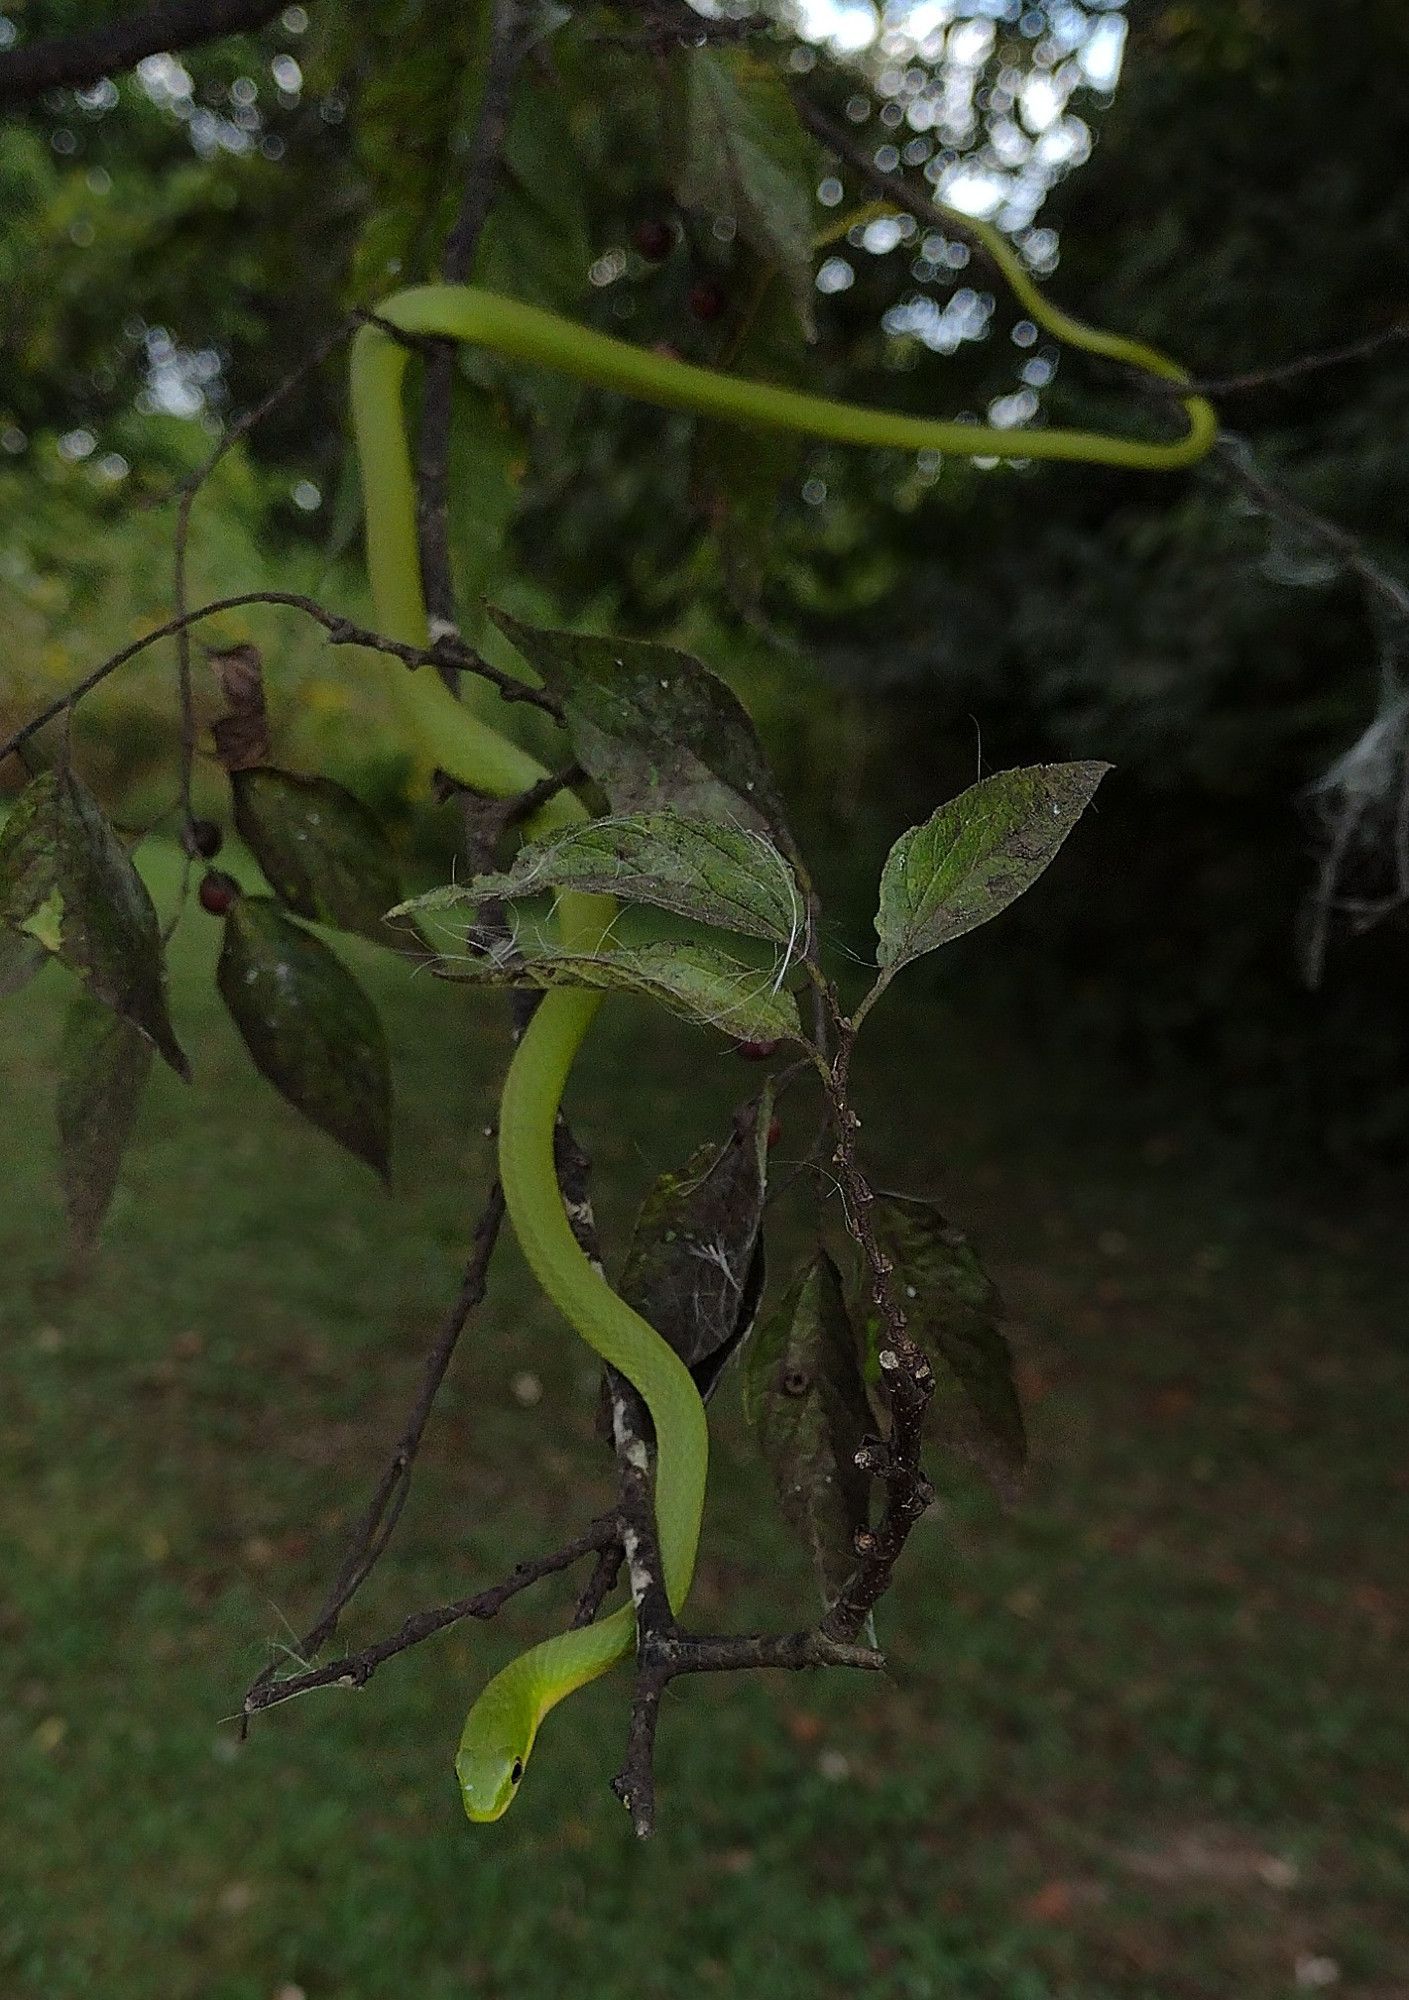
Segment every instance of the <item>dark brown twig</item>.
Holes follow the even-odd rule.
[[[1313,374],[1354,364],[1371,358],[1390,346],[1409,340],[1409,321],[1393,324],[1356,340],[1333,348],[1312,352],[1284,362],[1237,374],[1171,385],[1171,392],[1181,397],[1193,394],[1216,398],[1255,393],[1280,387]]]
[[[414,1464],[439,1390],[467,1322],[485,1296],[489,1266],[505,1214],[503,1191],[495,1180],[475,1231],[472,1248],[455,1300],[445,1314],[424,1364],[417,1395],[400,1437],[352,1536],[336,1577],[315,1620],[297,1644],[300,1658],[314,1659],[336,1631],[342,1612],[383,1555],[408,1496]],[[251,1713],[251,1700],[273,1681],[277,1668],[272,1664],[257,1676],[245,1698],[244,1713]],[[449,1619],[430,1626],[425,1636]],[[463,1611],[457,1615],[490,1615]]]
[[[0,54],[0,106],[17,106],[52,88],[83,88],[131,68],[148,55],[185,49],[222,37],[263,27],[281,11],[283,0],[149,0],[146,5],[128,9],[123,17],[70,36],[46,38]]]
[[[1387,610],[1395,621],[1409,620],[1409,586],[1372,559],[1356,536],[1298,501],[1263,474],[1240,439],[1226,435],[1220,438],[1215,454],[1217,466],[1264,512],[1279,518],[1331,552],[1361,584],[1370,599]]]
[[[560,705],[545,692],[494,667],[464,642],[447,638],[425,648],[408,645],[361,626],[297,592],[253,591],[213,600],[166,621],[113,654],[67,692],[56,698],[0,746],[0,762],[55,718],[69,710],[118,669],[154,645],[199,622],[230,610],[261,604],[294,609],[321,625],[333,645],[351,645],[391,655],[408,667],[443,666],[473,674],[488,681],[506,702],[523,702],[561,720]]]
[[[609,1514],[592,1523],[581,1535],[545,1556],[521,1563],[502,1582],[468,1597],[413,1613],[392,1633],[355,1653],[276,1679],[271,1672],[260,1677],[245,1694],[241,1709],[242,1733],[255,1714],[322,1687],[361,1688],[383,1663],[464,1619],[490,1620],[513,1596],[595,1552],[600,1556],[611,1546],[616,1519]]]

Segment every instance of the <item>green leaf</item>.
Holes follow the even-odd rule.
[[[235,771],[231,777],[236,825],[280,899],[299,916],[362,935],[384,945],[404,947],[408,939],[386,923],[385,912],[402,897],[399,873],[385,832],[372,812],[358,798],[328,778],[297,775],[263,766]]]
[[[984,779],[937,810],[928,821],[902,835],[890,852],[882,874],[876,927],[880,941],[879,964],[891,971],[992,919],[1022,894],[1049,865],[1110,766],[1099,761],[1018,768]]]
[[[813,192],[817,183],[814,152],[779,75],[744,50],[693,49],[680,56],[683,105],[681,154],[675,176],[676,195],[686,208],[733,217],[743,240],[784,274],[805,329],[812,331]]]
[[[1002,1329],[1003,1306],[998,1293],[966,1238],[930,1202],[885,1194],[875,1200],[871,1215],[878,1241],[893,1263],[893,1281],[911,1333],[935,1365],[938,1385],[930,1416],[946,1428],[949,1442],[978,1464],[1003,1498],[1012,1500],[1026,1464],[1027,1447],[1024,1421],[1014,1381],[1011,1351]],[[967,1411],[956,1409],[956,1389]]]
[[[728,822],[771,834],[788,853],[793,851],[783,806],[750,717],[729,686],[694,657],[664,645],[533,628],[492,607],[490,616],[561,704],[576,759],[603,790],[614,812],[625,815],[668,807],[683,815]]]
[[[360,985],[324,943],[288,918],[273,899],[242,896],[229,911],[217,974],[217,986],[258,1069],[298,1111],[386,1179],[389,1174],[391,1087],[388,1052],[380,1020]]]
[[[121,1161],[135,1123],[152,1064],[152,1046],[135,1026],[81,991],[68,1013],[60,1054],[57,1111],[60,1176],[69,1223],[78,1247],[86,1250],[95,1244],[117,1183]]]
[[[48,961],[50,954],[37,939],[0,926],[0,999],[5,999],[20,990]]]
[[[585,290],[592,256],[584,207],[585,181],[571,163],[559,94],[526,75],[520,79],[502,157],[500,186],[480,237],[473,280],[491,291],[559,311],[572,311]]]
[[[441,969],[445,978],[466,983],[546,989],[561,986],[628,992],[658,1002],[685,1019],[747,1041],[800,1040],[802,1029],[795,998],[765,971],[742,964],[706,944],[689,941],[664,941],[623,947],[607,955],[561,953],[551,946],[520,942],[516,958],[495,954],[459,959]]]
[[[453,389],[453,411],[450,435],[449,532],[462,635],[472,644],[477,644],[484,629],[486,596],[494,590],[510,565],[510,529],[518,503],[527,454],[524,436],[508,420],[504,398],[456,373]]]
[[[855,1534],[867,1525],[869,1478],[855,1465],[856,1454],[873,1425],[857,1354],[857,1338],[845,1302],[838,1270],[825,1251],[819,1251],[770,1320],[757,1333],[747,1355],[744,1390],[746,1412],[771,1470],[784,1512],[811,1550],[824,1602],[831,1602],[856,1566]]]
[[[509,870],[428,892],[389,912],[392,917],[494,899],[510,900],[566,889],[652,905],[710,925],[765,939],[793,954],[801,949],[806,931],[806,908],[790,864],[764,835],[666,812],[606,818],[577,824],[521,848]]]
[[[694,1151],[682,1167],[661,1175],[645,1198],[617,1290],[677,1352],[691,1370],[701,1394],[709,1395],[726,1363],[751,1330],[763,1285],[762,1222],[766,1186],[767,1134],[772,1112],[771,1086],[736,1115],[732,1134],[722,1146],[708,1143]]]
[[[53,769],[36,777],[21,795],[0,833],[0,924],[40,945],[77,975],[94,998],[133,1024],[184,1079],[190,1070],[172,1029],[166,995],[163,947],[156,910],[127,853],[90,792],[70,769]]]

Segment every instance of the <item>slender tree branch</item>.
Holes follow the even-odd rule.
[[[963,215],[940,206],[929,196],[916,188],[904,174],[879,168],[868,149],[810,98],[800,86],[793,84],[790,94],[801,119],[823,144],[845,162],[874,190],[927,226],[963,236],[975,255],[990,264],[986,246],[966,228]]]
[[[1337,347],[1313,352],[1276,364],[1238,374],[1170,386],[1171,392],[1181,397],[1192,394],[1215,398],[1254,393],[1279,387],[1313,374],[1354,364],[1371,358],[1390,346],[1409,340],[1409,321],[1402,321]]]
[[[315,1620],[296,1648],[302,1659],[313,1660],[336,1631],[343,1610],[368,1577],[388,1545],[408,1496],[414,1464],[439,1390],[467,1322],[485,1296],[489,1266],[505,1214],[503,1191],[495,1180],[475,1231],[472,1248],[456,1297],[443,1318],[423,1367],[417,1395],[399,1440],[354,1531],[336,1577]],[[244,1714],[252,1713],[251,1701],[274,1680],[277,1669],[272,1663],[255,1679],[245,1698]],[[424,1636],[451,1620],[444,1618],[428,1628]],[[463,1610],[456,1615],[490,1615]]]
[[[131,68],[146,56],[170,50],[184,50],[227,35],[258,30],[280,13],[284,0],[148,0],[146,5],[131,7],[126,16],[70,36],[45,38],[0,54],[0,108],[18,106],[54,87],[82,88]]]
[[[466,1618],[489,1620],[512,1598],[539,1581],[560,1572],[594,1551],[599,1557],[612,1546],[616,1517],[607,1515],[592,1523],[582,1534],[547,1555],[521,1563],[501,1582],[474,1595],[410,1614],[393,1633],[352,1654],[279,1678],[264,1674],[248,1689],[241,1707],[242,1734],[255,1714],[317,1689],[327,1687],[363,1688],[383,1663]]]
[[[1265,476],[1240,438],[1226,434],[1220,438],[1215,455],[1218,466],[1264,512],[1285,521],[1334,554],[1359,581],[1369,597],[1388,611],[1396,622],[1409,620],[1409,586],[1371,558],[1357,536],[1304,505]]]
[[[199,622],[231,610],[262,604],[294,609],[321,625],[333,645],[349,645],[389,654],[411,669],[430,665],[472,673],[488,681],[505,701],[527,703],[560,720],[561,708],[546,692],[497,669],[461,641],[447,638],[423,649],[397,641],[330,611],[303,594],[279,591],[252,591],[210,601],[171,618],[107,658],[87,676],[49,704],[0,745],[0,761],[17,750],[47,724],[68,711],[117,670],[154,645]]]

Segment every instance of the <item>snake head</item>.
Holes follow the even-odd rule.
[[[523,1774],[525,1759],[520,1746],[463,1739],[456,1758],[456,1772],[467,1817],[474,1822],[492,1822],[502,1816],[512,1802]]]

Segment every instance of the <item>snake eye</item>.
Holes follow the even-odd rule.
[[[517,1785],[522,1779],[524,1767],[521,1759],[515,1758],[510,1775],[512,1785]]]

